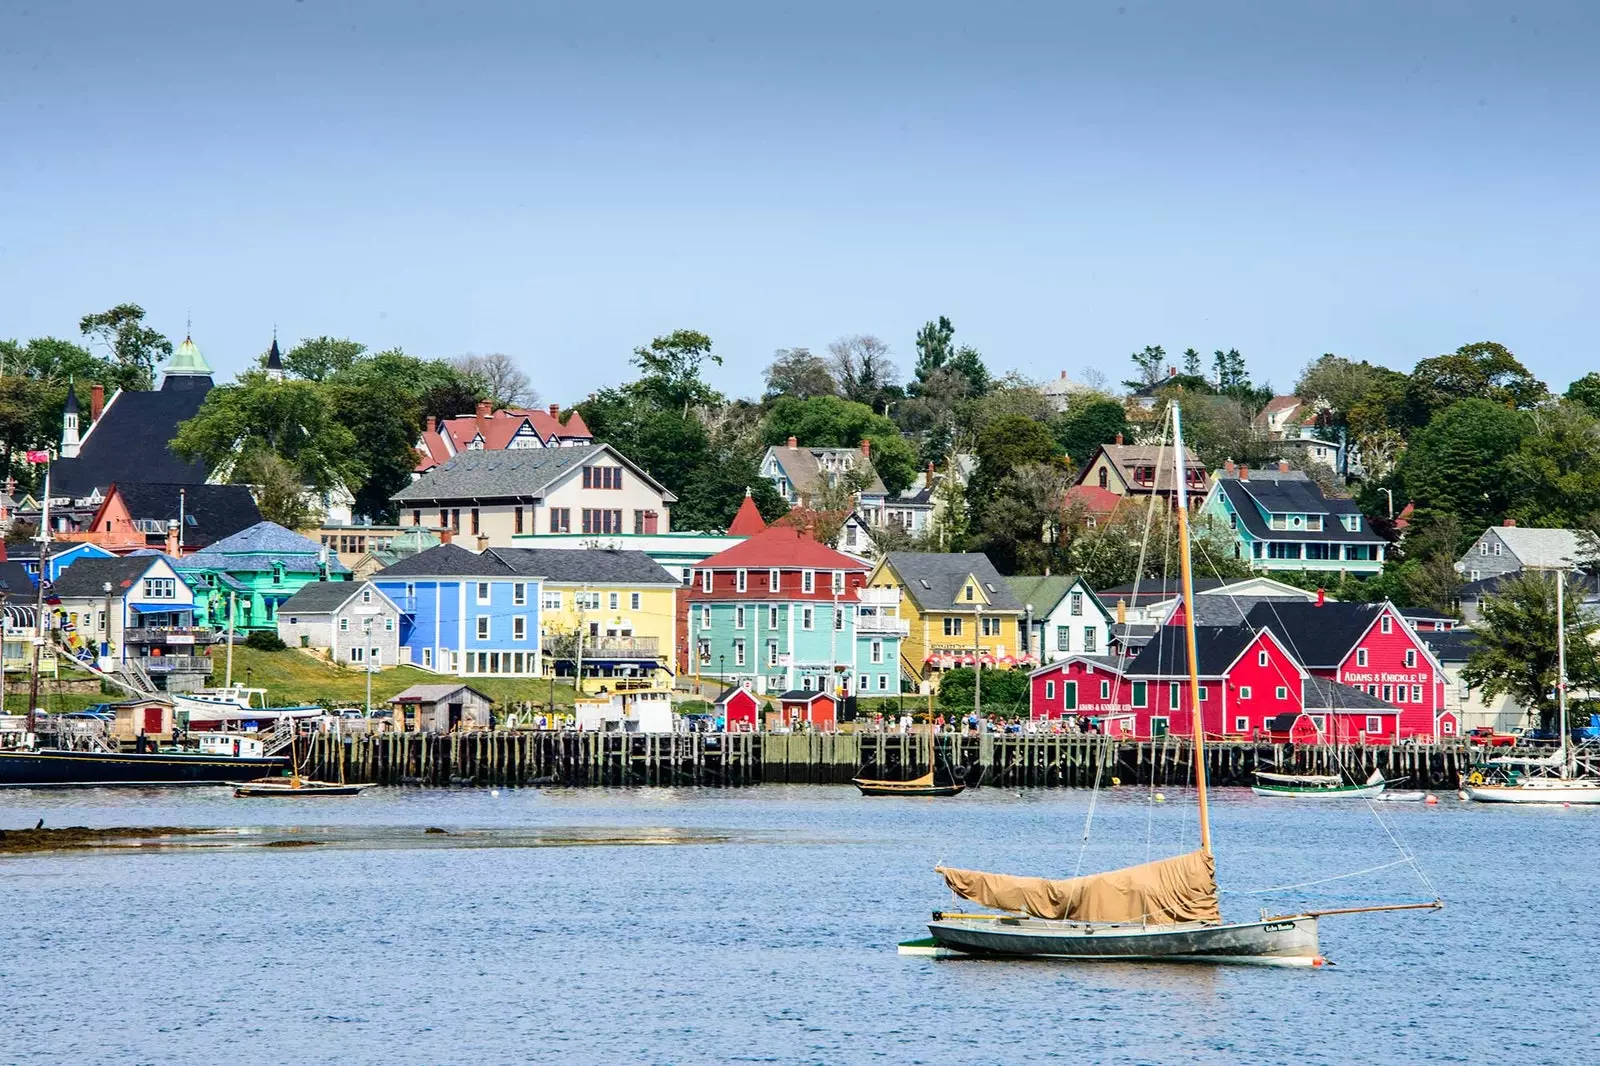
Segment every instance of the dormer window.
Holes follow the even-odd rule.
[[[965,600],[970,602],[975,600],[975,588],[970,584],[965,587]]]

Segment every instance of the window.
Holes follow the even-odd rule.
[[[1098,470],[1098,486],[1103,489],[1108,487],[1108,470],[1103,467]]]
[[[779,653],[778,650],[778,642],[770,639],[767,643],[767,666],[777,666]]]
[[[1358,647],[1356,655],[1356,665],[1359,667],[1364,667],[1368,665],[1368,656],[1367,649]]]
[[[439,519],[438,526],[446,528],[450,526],[449,517],[449,511],[445,508],[441,508],[439,512]]]
[[[488,640],[490,637],[490,618],[487,616],[479,616],[476,621],[476,629],[477,639],[482,640]]]
[[[1234,728],[1235,732],[1244,733],[1249,731],[1249,721],[1248,717],[1240,716],[1236,716],[1234,720]]]
[[[1258,651],[1258,666],[1265,667],[1269,665],[1269,658],[1268,653],[1264,650]]]
[[[522,534],[524,531],[524,511],[521,505],[514,506],[514,534]]]
[[[1408,668],[1415,668],[1417,660],[1417,654],[1415,649],[1408,649],[1405,653],[1405,666]]]
[[[712,624],[712,609],[708,604],[701,607],[701,629],[709,629]]]
[[[1394,702],[1393,697],[1392,686],[1387,684],[1383,686],[1383,691],[1382,698],[1384,702],[1389,703]]]
[[[1396,703],[1407,702],[1407,685],[1400,685],[1397,687],[1396,698]]]
[[[364,648],[360,647],[353,647],[349,649],[349,660],[353,663],[361,663],[364,659]]]
[[[638,592],[633,592],[629,594],[630,610],[637,611],[641,609],[642,601],[642,594]]]
[[[456,533],[460,532],[460,508],[453,508],[451,511],[451,518],[450,527]]]
[[[1366,716],[1365,732],[1372,734],[1378,734],[1382,732],[1383,728],[1381,716]]]
[[[1275,689],[1275,698],[1280,701],[1288,699],[1288,688],[1285,686],[1277,686]]]
[[[364,604],[371,604],[371,588],[364,588],[361,593],[361,602]]]
[[[623,532],[621,509],[606,509],[584,508],[582,514],[582,532],[586,534],[619,534]]]
[[[812,630],[814,627],[814,608],[807,606],[801,608],[801,628],[804,630]]]
[[[741,667],[745,665],[745,640],[738,639],[733,642],[734,654],[734,664]]]
[[[1252,690],[1250,686],[1241,686],[1238,693],[1239,699],[1244,700],[1251,699],[1252,694]]]
[[[734,610],[734,629],[741,630],[745,628],[745,606],[736,606]]]
[[[521,641],[526,640],[527,630],[527,620],[526,616],[519,615],[512,618],[512,639],[516,641]]]
[[[814,571],[810,570],[803,570],[801,576],[801,589],[802,593],[810,594],[814,592],[815,576]]]
[[[424,668],[431,668],[433,664],[433,648],[424,648],[422,651],[422,664]]]
[[[1044,698],[1047,700],[1053,700],[1055,697],[1055,682],[1052,680],[1046,680],[1044,687]]]
[[[411,513],[413,526],[421,526],[421,511],[418,509],[414,509]]]
[[[845,585],[845,571],[834,571],[832,574],[832,591],[835,593],[840,593],[844,591]]]
[[[1388,634],[1392,632],[1392,620],[1390,616],[1386,614],[1380,618],[1380,631],[1384,634]]]
[[[553,534],[571,533],[570,508],[550,508],[549,513],[549,532]]]
[[[1072,616],[1081,616],[1083,612],[1083,596],[1081,592],[1075,592],[1071,594],[1070,611]]]
[[[879,691],[887,691],[889,679],[886,673],[878,674],[878,686]]]
[[[476,582],[476,602],[481,605],[489,604],[491,600],[491,586],[489,582]]]
[[[1056,626],[1056,647],[1058,651],[1066,652],[1070,650],[1070,626]]]
[[[870,662],[874,664],[881,664],[883,661],[883,642],[880,640],[872,640],[870,643]]]
[[[1132,706],[1139,708],[1147,707],[1148,701],[1148,682],[1141,680],[1132,682]]]
[[[480,533],[480,510],[475,507],[470,510],[470,533],[475,536]]]
[[[143,582],[143,594],[146,599],[176,599],[176,579],[170,578],[145,578]]]
[[[384,618],[384,628],[386,632],[393,632],[395,628],[395,619],[391,616],[389,616]]]
[[[600,610],[601,601],[599,592],[592,591],[590,592],[578,592],[574,594],[575,607],[580,611],[596,611]]]
[[[747,591],[747,570],[743,568],[738,568],[735,573],[736,585],[736,592],[743,593]]]
[[[844,627],[845,609],[836,603],[832,611],[833,627],[834,631],[842,631]]]
[[[514,606],[522,606],[527,604],[527,583],[517,582],[512,584],[513,598],[512,602]]]
[[[1200,702],[1207,702],[1209,698],[1209,685],[1199,685],[1199,696]]]
[[[713,582],[712,571],[708,569],[704,569],[700,571],[702,592],[709,593],[713,590]]]
[[[863,691],[869,689],[869,677],[865,674],[858,675],[857,692]]]
[[[1422,685],[1412,685],[1412,703],[1422,703]]]
[[[964,588],[964,599],[969,602],[975,601],[975,590],[973,586],[969,584]]]
[[[1169,685],[1169,708],[1176,711],[1180,706],[1180,685],[1174,683]]]
[[[1084,626],[1084,651],[1087,653],[1095,653],[1097,650],[1097,629],[1093,626]]]
[[[947,616],[943,620],[943,632],[945,636],[949,637],[953,636],[957,637],[962,636],[963,622],[962,618]]]
[[[769,606],[768,610],[769,616],[769,629],[776,630],[780,624],[780,615],[778,606]]]
[[[1169,719],[1164,716],[1156,716],[1151,718],[1151,733],[1152,737],[1158,737],[1167,735],[1169,731]]]
[[[340,617],[338,627],[340,632],[349,632],[349,619],[345,617]]]
[[[997,617],[983,616],[980,619],[980,625],[982,636],[998,636],[1002,632],[1001,619]]]
[[[1503,547],[1502,543],[1497,540],[1494,545],[1493,553],[1496,557],[1502,555],[1502,551]]]
[[[777,569],[770,569],[768,575],[769,591],[775,592],[780,590],[781,582],[781,571]]]
[[[614,611],[619,609],[620,601],[620,594],[616,592],[612,592],[608,594],[608,609]]]
[[[555,612],[562,610],[562,593],[558,590],[547,590],[542,593],[540,602],[541,610]]]

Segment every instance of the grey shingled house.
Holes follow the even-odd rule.
[[[400,608],[370,582],[319,581],[306,585],[278,607],[277,628],[279,638],[292,647],[304,647],[328,650],[331,661],[357,668],[390,666],[398,663]]]

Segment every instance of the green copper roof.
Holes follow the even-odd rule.
[[[213,372],[200,351],[190,337],[186,336],[184,340],[177,348],[163,371],[168,376],[180,375],[203,376],[211,376]]]

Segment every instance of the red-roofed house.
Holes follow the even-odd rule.
[[[900,641],[908,626],[898,615],[899,591],[866,588],[869,564],[817,542],[803,530],[774,525],[701,562],[692,570],[685,641],[695,650],[697,673],[715,675],[734,685],[749,680],[757,692],[774,694],[798,689],[839,694],[891,695],[899,692]]]
[[[1077,484],[1068,489],[1064,497],[1063,511],[1069,521],[1078,521],[1086,529],[1093,529],[1110,521],[1125,497],[1097,485]]]
[[[747,489],[745,497],[727,530],[728,536],[751,537],[765,530],[767,526],[754,502],[749,489]]]
[[[502,450],[586,445],[593,443],[593,435],[576,411],[570,414],[565,424],[561,423],[559,405],[551,404],[548,410],[516,409],[493,410],[491,402],[481,401],[473,414],[440,420],[428,416],[419,446],[419,461],[414,470],[419,474],[445,462],[465,450]]]

